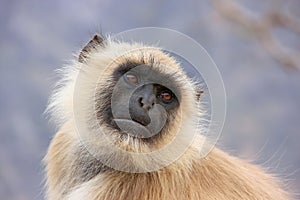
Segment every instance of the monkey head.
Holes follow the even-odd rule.
[[[166,52],[156,47],[147,46],[137,43],[132,44],[114,41],[110,39],[105,40],[96,35],[81,51],[72,76],[68,77],[64,80],[69,81],[73,90],[71,111],[67,112],[74,123],[83,145],[97,158],[106,163],[129,161],[123,164],[118,163],[118,167],[132,163],[130,166],[152,166],[148,163],[170,162],[175,157],[180,156],[192,141],[196,128],[197,116],[199,112],[199,104],[197,100],[197,94],[195,85],[185,73],[178,62]],[[67,98],[67,94],[61,95],[62,99]],[[140,153],[138,154],[127,154],[129,153]]]

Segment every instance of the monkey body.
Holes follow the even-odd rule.
[[[52,200],[62,199],[67,200],[79,200],[83,199],[96,200],[140,200],[144,199],[151,200],[165,199],[170,200],[174,199],[183,200],[189,199],[194,200],[278,200],[286,200],[291,199],[279,181],[273,176],[268,174],[261,168],[231,156],[216,148],[203,158],[199,154],[199,146],[205,138],[197,134],[191,144],[178,159],[159,169],[139,172],[135,173],[117,170],[97,159],[98,153],[102,156],[106,153],[130,169],[138,165],[143,169],[156,164],[152,159],[140,161],[144,157],[139,158],[130,156],[125,157],[113,152],[105,142],[93,138],[91,144],[96,149],[102,149],[91,153],[79,135],[72,105],[74,98],[73,94],[76,77],[80,69],[84,68],[85,75],[90,78],[84,78],[84,83],[80,85],[80,90],[85,91],[87,95],[82,97],[80,101],[83,109],[79,112],[83,119],[88,118],[91,113],[87,105],[91,99],[88,94],[95,88],[88,88],[88,84],[95,84],[99,73],[94,73],[100,71],[105,77],[99,88],[100,93],[95,92],[98,98],[95,109],[102,128],[108,131],[112,139],[119,147],[132,152],[151,152],[163,146],[175,137],[176,129],[182,136],[180,141],[185,139],[184,134],[191,131],[189,124],[199,114],[195,110],[196,101],[195,90],[191,82],[181,70],[178,64],[168,55],[158,50],[147,49],[134,51],[142,45],[119,44],[109,41],[105,45],[102,38],[97,36],[83,49],[79,57],[79,62],[75,62],[75,67],[66,70],[66,74],[60,87],[51,98],[49,109],[51,114],[58,123],[59,129],[52,141],[45,159],[47,176],[47,199]],[[111,74],[119,74],[115,70],[123,67],[124,62],[132,64],[139,62],[146,65],[151,65],[153,70],[158,71],[168,79],[173,74],[172,70],[176,71],[176,79],[170,79],[180,90],[179,97],[172,102],[162,103],[156,99],[155,103],[165,106],[168,118],[165,126],[158,135],[150,138],[136,138],[126,134],[121,136],[120,130],[116,129],[114,122],[111,118],[110,113],[112,91],[111,87],[116,85],[116,81],[125,76],[127,72],[123,73],[114,81]],[[101,65],[107,66],[113,58],[120,57],[119,52],[128,51],[132,53],[114,61],[114,66],[105,71]],[[145,124],[148,120],[144,116],[144,110],[138,113],[133,113],[135,121]],[[168,93],[159,91],[162,86],[151,85],[154,91],[167,96],[169,101]],[[183,107],[181,125],[178,121],[178,107]],[[176,150],[176,146],[161,157],[167,159]],[[170,66],[173,70],[154,66],[158,62]],[[135,95],[145,94],[150,91],[143,88]],[[130,73],[129,80],[135,82],[135,78]],[[132,108],[137,109],[136,104],[132,104]],[[91,133],[88,137],[97,137]],[[130,86],[126,85],[122,91]],[[179,149],[181,142],[177,143]]]
[[[164,199],[189,199],[202,200],[225,199],[238,200],[242,199],[257,200],[284,200],[289,199],[286,193],[280,189],[276,179],[270,175],[266,174],[262,169],[230,156],[216,148],[204,159],[200,159],[199,155],[195,149],[191,148],[179,160],[167,167],[157,172],[141,173],[129,173],[117,171],[113,169],[103,169],[100,165],[98,169],[88,167],[97,164],[93,158],[90,160],[84,155],[80,158],[73,160],[79,154],[72,148],[80,146],[80,143],[72,133],[67,130],[62,129],[55,137],[51,145],[46,159],[49,164],[48,166],[49,188],[49,199],[64,199],[75,200],[80,199],[103,200],[122,199],[134,200],[147,199],[151,200]],[[88,180],[84,178],[89,174],[94,177]]]

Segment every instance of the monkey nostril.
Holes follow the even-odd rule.
[[[140,106],[143,107],[143,101],[142,103],[143,98],[141,96],[138,100]]]

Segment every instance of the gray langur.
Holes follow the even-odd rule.
[[[51,143],[45,159],[46,173],[47,199],[52,200],[160,200],[173,200],[286,200],[291,199],[280,181],[260,167],[231,156],[216,147],[204,157],[199,156],[199,149],[205,138],[198,132],[192,140],[188,135],[195,131],[195,124],[201,115],[201,107],[198,102],[199,96],[195,84],[185,73],[180,65],[172,56],[158,48],[144,45],[139,43],[125,43],[103,38],[97,35],[82,49],[77,60],[62,70],[63,76],[50,100],[48,111],[59,129]]]

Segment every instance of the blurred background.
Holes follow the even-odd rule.
[[[34,200],[43,199],[43,167],[41,161],[56,129],[48,123],[43,114],[52,88],[57,79],[54,70],[64,65],[90,38],[95,32],[116,33],[133,28],[147,26],[156,26],[174,29],[189,35],[205,47],[218,66],[224,80],[227,94],[227,116],[223,132],[218,145],[223,149],[234,155],[251,160],[268,167],[273,172],[281,174],[296,192],[300,192],[300,82],[300,2],[296,0],[268,0],[264,1],[254,0],[223,0],[203,1],[198,0],[176,1],[156,0],[152,1],[92,0],[83,1],[59,0],[46,1],[32,0],[0,0],[0,200]]]

